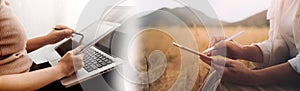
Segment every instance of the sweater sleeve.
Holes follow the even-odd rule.
[[[12,8],[10,8],[9,3],[5,0],[0,0],[1,3],[0,8],[0,75],[13,74],[18,73],[27,72],[30,67],[32,62],[28,55],[27,54],[25,47],[26,43],[26,34],[24,29],[22,25],[18,20],[16,16],[12,13]]]
[[[3,3],[2,4],[0,7],[0,44],[0,56],[6,56],[11,55],[24,49],[26,44],[26,34],[24,29],[22,25],[18,20],[16,16],[14,15],[11,7],[7,5],[8,3],[7,1],[7,4],[5,0],[2,0]]]

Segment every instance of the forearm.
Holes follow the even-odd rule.
[[[287,62],[285,63],[273,66],[263,69],[259,70],[255,70],[254,72],[256,76],[257,76],[255,81],[257,81],[253,84],[257,85],[272,84],[282,83],[291,82],[293,82],[300,81],[300,75],[296,72],[294,71],[289,62]]]
[[[58,80],[65,76],[64,75],[60,70],[58,67],[59,66],[56,66],[52,67],[35,71],[26,73],[9,75],[0,76],[0,87],[1,85],[0,91],[13,90],[31,90],[36,90],[47,85],[48,84],[57,80]]]
[[[236,58],[238,58],[248,60],[253,62],[262,63],[263,61],[263,54],[261,50],[258,46],[254,45],[255,46],[243,46],[242,51],[243,49],[242,53],[239,54],[242,54],[238,56],[241,56]]]
[[[47,36],[43,36],[35,38],[34,38],[27,41],[26,46],[26,48],[27,52],[31,52],[44,46],[47,45],[49,40],[48,40]]]

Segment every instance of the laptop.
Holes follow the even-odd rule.
[[[55,59],[59,59],[67,52],[75,48],[80,45],[84,46],[82,51],[80,52],[85,54],[83,62],[84,62],[84,67],[78,70],[72,75],[68,77],[61,79],[61,83],[66,87],[69,87],[92,78],[100,75],[104,73],[108,72],[117,66],[123,63],[123,61],[118,57],[112,56],[109,50],[109,46],[107,45],[107,41],[109,41],[107,37],[111,37],[114,30],[120,26],[120,24],[119,23],[115,23],[104,21],[96,21],[86,27],[73,36],[72,38],[65,41],[61,44],[59,45],[55,48],[55,52],[52,53],[50,58]],[[54,63],[50,63],[52,66],[57,65]],[[95,44],[99,45],[101,46],[95,46]],[[48,59],[49,61],[49,56]]]

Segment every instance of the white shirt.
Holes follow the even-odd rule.
[[[264,59],[262,64],[257,64],[258,67],[261,68],[267,67],[286,62],[288,61],[291,65],[294,70],[300,74],[300,53],[299,55],[300,49],[300,7],[299,5],[300,1],[298,0],[272,0],[271,4],[268,10],[267,18],[270,20],[270,24],[269,39],[261,43],[257,44],[261,50],[262,50]]]

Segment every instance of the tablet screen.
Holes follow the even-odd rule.
[[[83,45],[85,47],[83,48],[89,47],[89,46],[94,44],[103,38],[106,38],[104,37],[111,34],[108,33],[110,33],[114,30],[120,25],[118,24],[111,23],[105,22],[102,23],[104,24],[99,25],[99,20],[98,22],[94,22],[85,28],[81,31],[77,32],[83,35],[73,34],[73,37],[60,45],[54,49],[62,56],[68,51],[73,49],[79,46],[79,45]],[[82,44],[79,44],[80,43]]]

